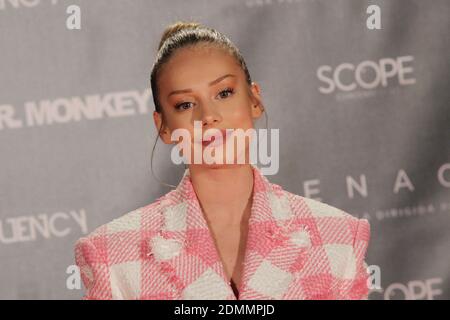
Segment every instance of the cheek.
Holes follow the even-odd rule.
[[[189,117],[173,117],[170,122],[170,127],[172,131],[177,130],[175,129],[182,130],[186,130],[190,132],[192,135],[193,131],[193,127]]]
[[[227,110],[229,111],[225,114],[227,119],[223,119],[228,123],[234,127],[238,128],[238,127],[242,128],[246,127],[247,128],[251,127],[252,123],[252,119],[250,110],[250,106],[248,102],[249,101],[244,101],[240,103],[235,105],[236,106]]]

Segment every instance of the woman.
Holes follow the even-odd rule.
[[[360,299],[366,299],[368,292],[365,257],[370,233],[368,220],[356,218],[335,207],[288,192],[278,185],[270,183],[257,166],[248,162],[249,146],[247,140],[244,146],[247,163],[196,163],[184,149],[183,156],[190,161],[178,186],[152,203],[137,209],[96,229],[89,235],[78,240],[75,248],[76,262],[80,269],[83,282],[87,290],[84,299]],[[255,121],[265,112],[258,84],[252,82],[243,58],[232,42],[219,32],[196,23],[177,22],[167,28],[160,42],[157,58],[151,74],[151,85],[155,105],[154,120],[160,138],[167,144],[175,144],[171,135],[177,130],[182,129],[194,136],[194,121],[201,121],[202,129],[252,129]],[[209,139],[204,134],[200,143],[205,147]],[[193,150],[196,142],[192,140],[188,144]]]

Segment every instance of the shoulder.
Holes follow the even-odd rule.
[[[326,264],[330,271],[331,285],[339,289],[336,298],[349,299],[367,299],[368,293],[368,288],[367,283],[369,275],[367,268],[366,257],[370,235],[370,226],[367,219],[358,218],[341,209],[323,202],[291,193],[287,191],[283,191],[284,195],[288,198],[294,214],[304,221],[308,225],[314,248],[312,251],[320,257],[326,257]]]
[[[313,222],[318,232],[323,239],[327,239],[331,237],[335,238],[337,242],[339,242],[338,237],[342,237],[341,242],[346,237],[347,243],[351,241],[352,245],[355,245],[356,241],[360,240],[368,242],[370,235],[370,225],[368,219],[359,218],[339,208],[318,200],[313,199],[301,196],[285,190],[282,190],[283,194],[287,197],[294,215],[306,218]]]
[[[76,241],[74,248],[76,265],[80,268],[81,278],[86,288],[86,293],[83,299],[105,299],[131,297],[135,297],[136,290],[139,286],[139,282],[136,277],[141,259],[147,252],[146,242],[142,239],[153,232],[159,227],[160,221],[161,202],[166,198],[167,194],[151,203],[128,212],[119,217],[96,228],[92,232]]]
[[[105,251],[111,252],[114,245],[121,243],[127,243],[139,240],[141,232],[146,230],[150,231],[156,229],[160,222],[161,203],[170,194],[168,193],[148,204],[129,211],[114,219],[97,227],[88,234],[78,239],[75,243],[75,247],[77,248],[81,246],[91,249],[95,247],[101,251]]]
[[[315,217],[321,218],[328,217],[344,218],[353,220],[357,218],[346,212],[334,206],[328,204],[324,202],[310,198],[305,197],[283,190],[283,192],[288,199],[291,203],[291,205],[295,211],[301,210],[301,207],[306,205],[306,209],[309,209],[311,214]]]

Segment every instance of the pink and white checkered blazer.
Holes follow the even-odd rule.
[[[99,227],[87,236],[79,239],[75,245],[75,257],[86,292],[82,299],[192,299],[237,300],[226,276],[223,265],[204,217],[190,179],[188,168],[177,187],[149,204],[128,213],[119,218]],[[281,186],[269,182],[256,166],[252,165],[254,176],[253,203],[251,210],[241,284],[239,290],[239,300],[279,299],[367,299],[368,295],[366,253],[370,235],[370,228],[367,219],[358,219],[333,206],[285,191]]]

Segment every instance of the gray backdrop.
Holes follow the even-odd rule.
[[[0,299],[80,299],[83,289],[69,289],[66,284],[68,267],[74,264],[73,242],[97,227],[134,209],[152,202],[170,189],[159,184],[150,174],[150,153],[156,134],[152,118],[153,104],[149,91],[149,75],[161,34],[167,24],[179,19],[194,19],[224,32],[242,51],[254,81],[261,85],[263,100],[269,114],[269,128],[280,128],[280,172],[268,179],[292,192],[320,200],[357,216],[368,218],[371,224],[371,239],[366,262],[380,267],[382,289],[373,291],[369,299],[450,299],[450,79],[450,0],[395,0],[383,1],[342,0],[243,1],[156,0],[0,0]],[[163,181],[177,185],[184,169],[167,161],[170,149],[159,141],[156,149],[155,169]],[[382,30],[366,29],[367,6],[376,3],[381,7]],[[81,30],[68,30],[66,9],[71,3],[81,7]]]

